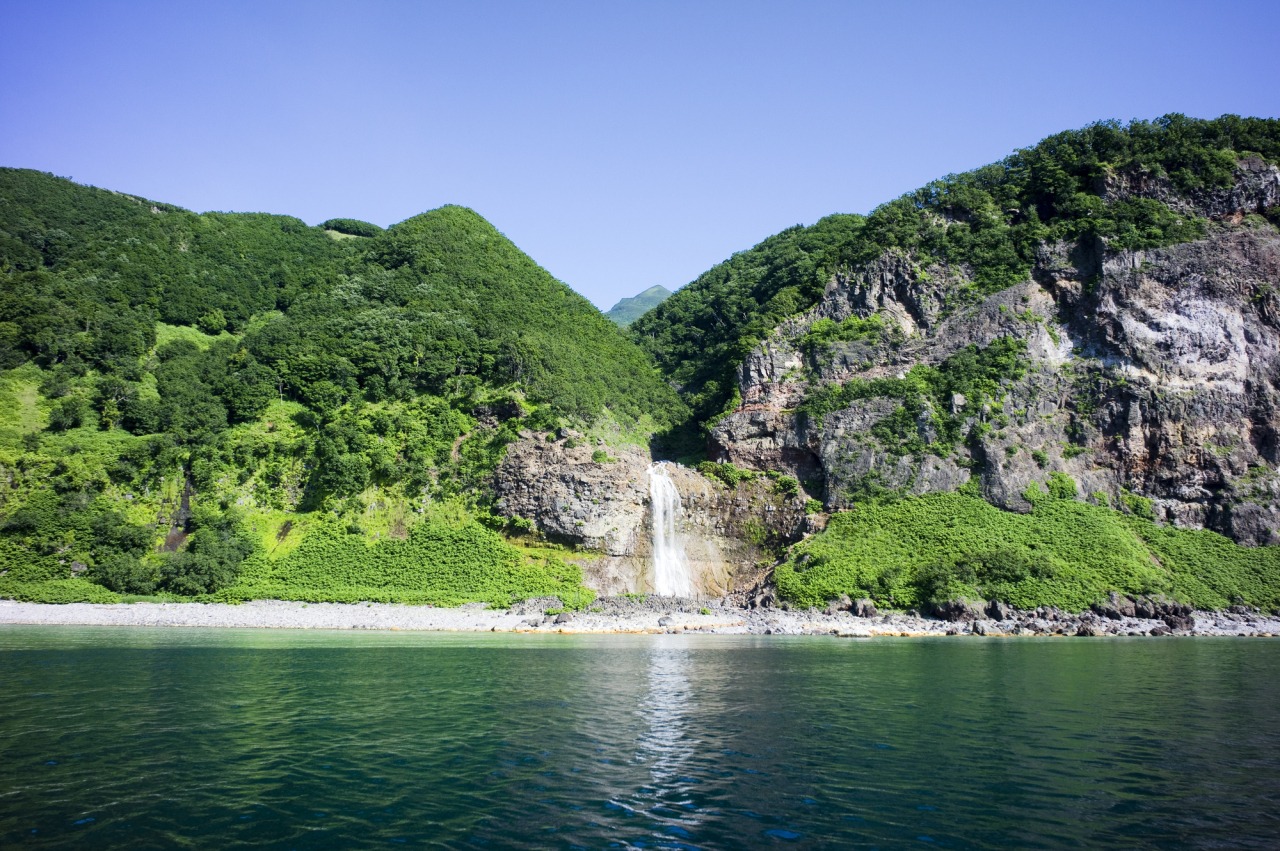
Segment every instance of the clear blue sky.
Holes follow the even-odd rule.
[[[675,289],[722,259],[790,225],[835,212],[865,212],[936,177],[994,161],[1053,132],[1106,118],[1151,118],[1174,111],[1198,117],[1280,114],[1280,1],[1224,2],[776,2],[356,2],[76,2],[0,0],[0,165],[33,168],[199,210],[262,211],[295,215],[313,224],[339,215],[388,225],[447,202],[470,205],[546,268],[602,307],[657,283]]]

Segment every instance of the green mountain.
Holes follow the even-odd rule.
[[[633,297],[621,299],[604,315],[624,329],[645,313],[660,304],[672,295],[671,291],[660,285],[655,285]]]
[[[641,315],[625,331],[538,266],[471,209],[444,206],[388,228],[336,217],[315,228],[288,216],[194,212],[33,172],[0,168],[0,598],[110,601],[137,594],[206,599],[393,600],[449,604],[551,595],[581,606],[596,588],[646,589],[650,468],[654,455],[694,460],[668,472],[687,495],[684,530],[705,590],[773,589],[796,605],[867,596],[881,606],[973,612],[966,600],[1081,609],[1116,594],[1165,595],[1201,606],[1280,606],[1280,132],[1280,121],[1227,116],[1207,122],[1174,115],[1151,122],[1105,122],[1056,135],[989,166],[936,181],[863,215],[839,214],[789,229],[729,258]]]
[[[60,599],[112,589],[118,592],[214,593],[255,581],[294,596],[382,598],[456,600],[538,593],[572,580],[573,570],[552,558],[519,579],[529,560],[476,521],[488,517],[488,476],[520,429],[613,423],[615,428],[653,428],[682,407],[643,353],[588,302],[540,268],[475,212],[450,205],[382,230],[354,220],[332,220],[317,228],[285,215],[198,213],[25,170],[0,170],[0,426],[0,594]],[[443,540],[457,534],[488,572],[471,583],[442,568],[431,582],[402,582],[391,569],[290,580],[288,553],[297,547],[341,561],[353,564],[352,546],[394,549],[368,564],[448,562]],[[326,538],[332,525],[350,537]]]
[[[658,453],[695,462],[704,480],[681,479],[691,519],[684,531],[692,552],[732,552],[737,556],[698,560],[703,586],[777,596],[799,606],[863,597],[889,608],[920,607],[972,618],[992,601],[1028,608],[1058,606],[1078,611],[1117,595],[1166,595],[1201,607],[1280,606],[1280,296],[1280,120],[1225,117],[1208,122],[1171,115],[1153,122],[1103,123],[1056,135],[990,166],[941,179],[862,216],[838,215],[781,233],[705,272],[629,328],[685,399],[691,419],[654,443]],[[567,452],[519,446],[500,488],[540,528],[610,554],[616,576],[636,557],[616,534],[642,522],[624,488],[642,477],[649,457],[620,457],[608,480]],[[773,569],[765,575],[739,567],[773,558]],[[535,478],[548,483],[533,492],[516,484]]]
[[[630,328],[683,393],[714,469],[789,475],[832,520],[823,532],[790,549],[774,574],[780,596],[808,606],[846,595],[893,607],[938,605],[962,598],[1081,609],[1109,594],[1168,594],[1203,607],[1280,606],[1280,385],[1280,300],[1280,121],[1226,116],[1210,122],[1171,115],[1154,122],[1102,123],[1056,135],[977,171],[947,176],[861,217],[835,217],[784,232],[708,271]],[[784,540],[804,534],[794,526],[770,530]]]

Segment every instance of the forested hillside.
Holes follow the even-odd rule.
[[[900,608],[980,595],[1019,605],[1086,606],[1108,592],[1169,594],[1201,606],[1280,604],[1280,120],[1226,116],[1209,122],[1176,116],[1062,132],[985,168],[943,178],[863,215],[839,214],[777,234],[708,271],[622,330],[533,262],[472,210],[445,206],[390,227],[339,217],[313,228],[290,216],[193,212],[28,171],[0,168],[0,598],[114,600],[124,595],[455,603],[554,594],[575,605],[591,599],[580,568],[627,591],[648,587],[644,535],[652,454],[703,462],[678,474],[689,493],[686,534],[708,538],[700,565],[725,588],[776,563],[777,592],[798,605],[858,595]],[[602,552],[573,554],[528,532]]]
[[[784,232],[712,269],[632,325],[632,331],[686,397],[712,463],[794,477],[819,513],[818,534],[791,549],[774,572],[780,596],[808,606],[844,595],[892,607],[940,605],[959,598],[1081,609],[1109,594],[1169,594],[1204,608],[1243,603],[1273,609],[1280,596],[1280,120],[1226,117],[1208,121],[1171,116],[1152,122],[1102,123],[1056,135],[982,169],[948,176],[859,217],[835,217]]]
[[[1280,161],[1280,121],[1229,116],[1207,122],[1174,114],[1155,121],[1103,122],[1054,135],[991,166],[942,178],[877,208],[869,216],[833,215],[813,225],[789,229],[709,270],[631,326],[632,337],[647,349],[683,392],[700,424],[731,406],[736,365],[783,320],[815,305],[835,272],[872,262],[890,251],[899,251],[921,266],[939,263],[970,269],[971,279],[963,290],[948,294],[957,307],[1028,278],[1038,249],[1048,241],[1102,239],[1113,249],[1152,248],[1193,239],[1203,234],[1205,221],[1163,201],[1136,193],[1108,193],[1108,183],[1120,174],[1163,180],[1184,197],[1231,185],[1238,159],[1251,153]]]
[[[682,409],[643,353],[585,300],[546,273],[474,211],[443,207],[386,229],[352,219],[333,219],[316,228],[288,216],[194,212],[29,171],[0,168],[0,395],[0,593],[52,597],[121,592],[213,593],[254,576],[296,596],[350,597],[342,588],[377,585],[383,597],[452,600],[525,593],[572,580],[573,570],[542,554],[530,577],[516,579],[527,559],[475,520],[487,518],[487,477],[519,427],[587,426],[602,417],[616,429],[659,426]],[[331,527],[351,536],[342,546],[425,547],[437,528],[456,530],[493,570],[463,593],[443,572],[427,585],[387,576],[304,581],[290,592],[285,554]]]

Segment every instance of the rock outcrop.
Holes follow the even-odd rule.
[[[787,471],[833,510],[883,490],[915,494],[977,487],[993,504],[1028,511],[1028,495],[1047,486],[1055,472],[1074,481],[1079,497],[1145,512],[1183,527],[1215,529],[1246,545],[1280,544],[1280,231],[1258,214],[1280,205],[1280,170],[1256,158],[1241,161],[1234,186],[1182,196],[1163,178],[1141,173],[1114,176],[1103,190],[1114,198],[1150,197],[1209,221],[1200,240],[1147,250],[1113,250],[1101,239],[1043,245],[1027,281],[982,297],[967,268],[920,264],[904,252],[888,251],[874,262],[835,273],[821,302],[808,312],[783,324],[749,355],[738,371],[742,404],[714,426],[711,457],[751,469]],[[886,396],[860,398],[818,418],[803,411],[805,400],[854,380],[903,377],[917,364],[936,366],[967,347],[981,349],[1006,336],[1025,342],[1025,372],[1004,382],[999,396],[979,403],[957,394],[941,413],[961,421],[966,438],[940,450],[933,401],[916,413],[915,428],[929,452],[906,452],[872,433],[890,415],[901,431],[901,400]],[[883,319],[886,333],[816,347],[805,336],[819,320],[843,321],[876,315]]]
[[[580,434],[553,435],[527,432],[510,447],[495,479],[498,510],[508,517],[526,519],[540,535],[579,547],[586,584],[603,594],[649,592],[653,590],[651,518],[648,471],[652,461],[648,452],[635,447],[607,448],[585,442]],[[807,522],[803,499],[778,492],[772,481],[764,477],[732,487],[680,465],[667,465],[683,506],[677,526],[700,596],[720,596],[756,584],[778,545],[798,540]]]
[[[875,494],[970,490],[1007,509],[1025,511],[1049,488],[1186,527],[1214,529],[1250,545],[1280,544],[1280,229],[1260,215],[1280,204],[1280,170],[1257,159],[1241,161],[1235,186],[1180,196],[1166,178],[1140,172],[1110,175],[1100,192],[1111,199],[1152,198],[1207,221],[1203,239],[1147,250],[1117,250],[1099,238],[1042,245],[1027,279],[996,293],[983,290],[968,267],[921,261],[893,249],[871,262],[835,272],[817,306],[777,327],[738,367],[741,404],[713,426],[709,449],[712,460],[796,477],[798,494],[761,475],[734,488],[684,467],[670,469],[684,504],[679,528],[700,595],[714,596],[759,587],[778,548],[818,528],[825,515],[805,515],[810,497],[837,511]],[[639,448],[603,447],[576,434],[525,434],[510,449],[495,478],[499,512],[527,520],[536,533],[578,546],[588,584],[605,594],[652,591],[649,453]],[[941,369],[998,345],[1016,351],[1017,366],[980,392],[916,393],[910,407],[902,394],[845,390],[896,385],[919,364]],[[988,610],[967,602],[946,615],[981,622]]]

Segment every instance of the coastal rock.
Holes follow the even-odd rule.
[[[1102,616],[1114,620],[1136,617],[1136,609],[1134,601],[1130,598],[1113,591],[1109,595],[1106,601],[1096,603],[1092,606],[1092,610]]]
[[[925,608],[925,615],[939,620],[952,622],[981,620],[986,617],[984,606],[971,600],[960,599],[927,604]]]
[[[601,449],[580,436],[525,432],[509,449],[495,476],[496,510],[518,527],[524,524],[533,533],[586,550],[579,560],[586,584],[603,595],[653,591],[649,469],[653,462],[647,451],[635,447]],[[773,478],[758,476],[729,487],[720,480],[674,463],[663,466],[679,493],[682,506],[676,525],[700,595],[717,596],[759,584],[764,572],[759,565],[768,558],[770,547],[796,541],[806,529],[805,495],[780,489]]]
[[[1005,621],[1012,620],[1017,614],[1017,610],[1012,606],[999,600],[993,600],[986,606],[986,612],[987,616],[996,621]]]
[[[846,612],[851,610],[854,604],[852,600],[846,595],[842,594],[836,599],[829,601],[826,610],[826,614],[831,615],[835,615],[841,612]]]

